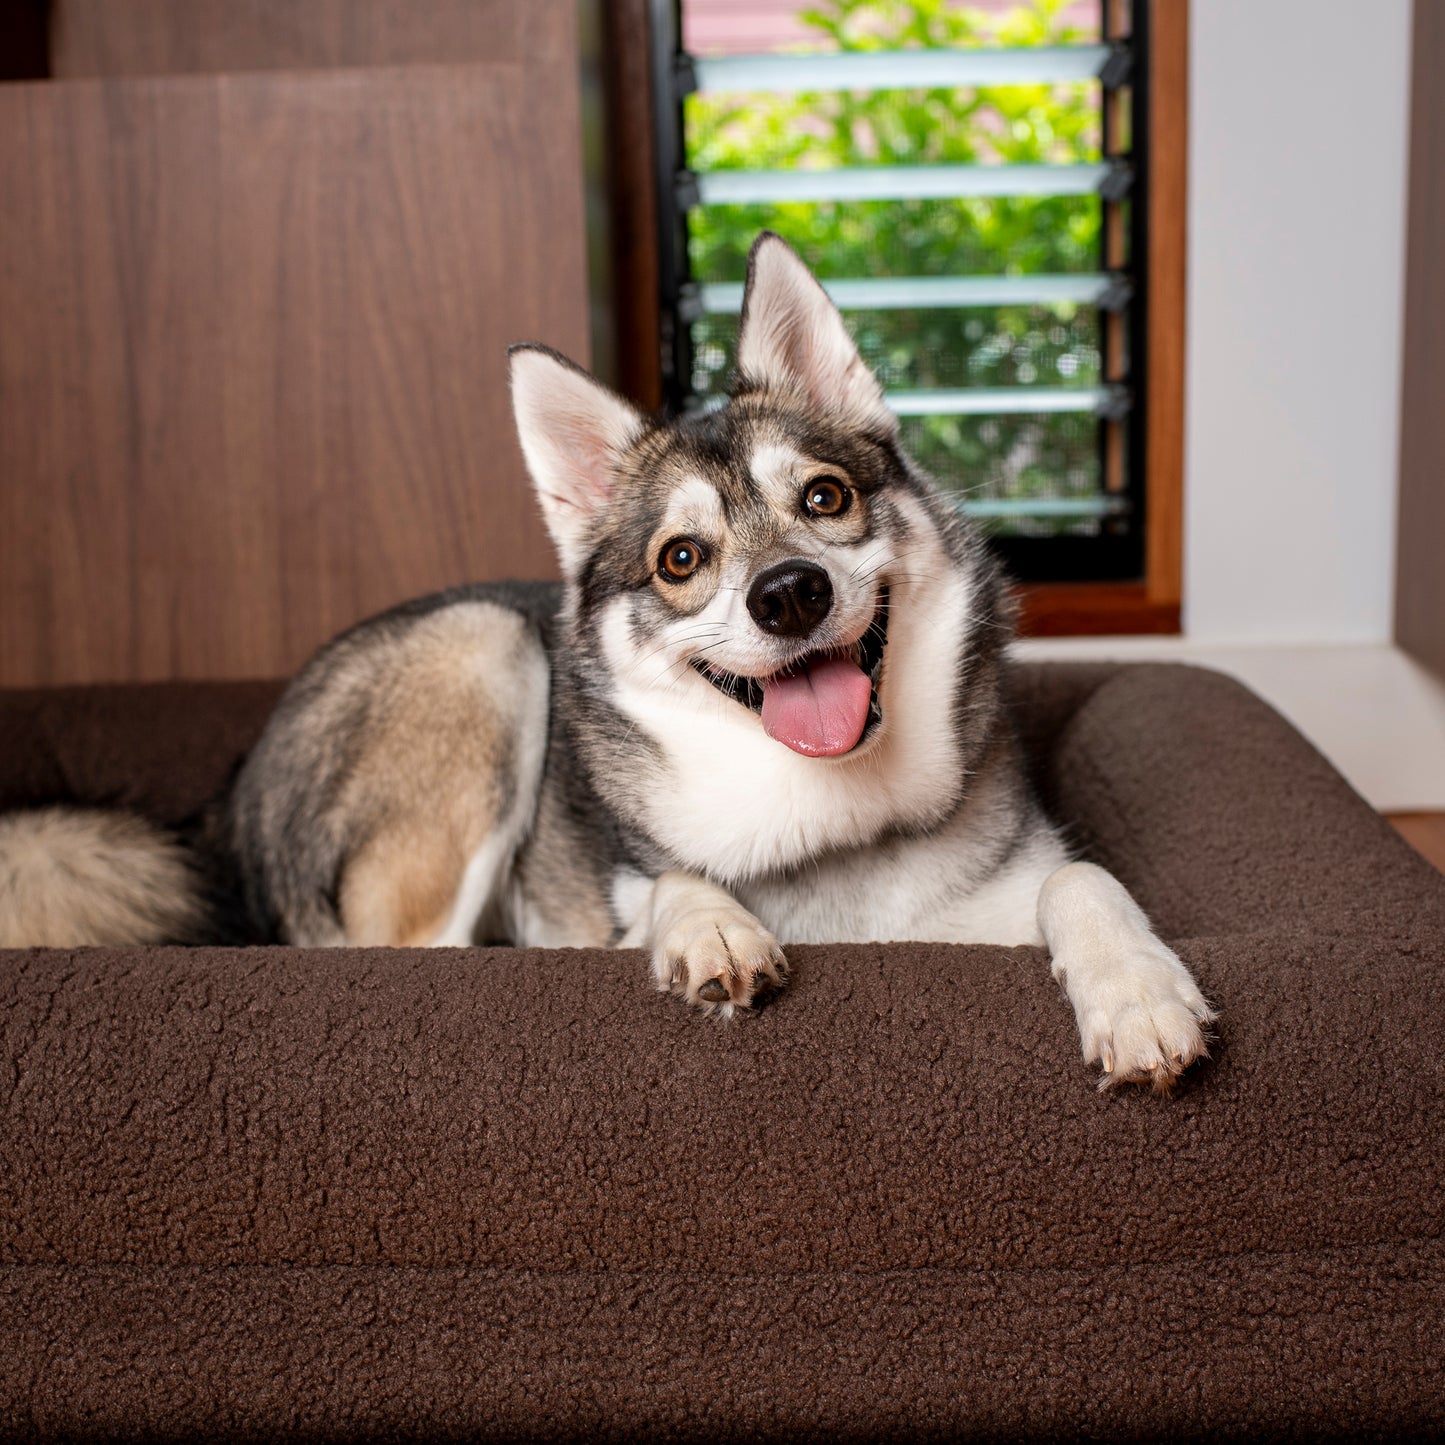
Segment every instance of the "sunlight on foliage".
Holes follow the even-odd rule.
[[[1098,89],[1090,84],[779,95],[693,95],[685,102],[688,163],[696,171],[885,165],[1091,163],[1100,158]],[[708,206],[689,217],[693,277],[705,282],[742,280],[748,247],[760,229],[773,229],[789,240],[822,278],[1093,272],[1099,265],[1101,203],[1096,196]],[[890,387],[1091,386],[1100,376],[1099,324],[1093,307],[1058,306],[850,313],[847,318],[866,358]],[[1087,416],[922,417],[905,427],[914,454],[938,479],[964,493],[997,497],[1094,495],[1099,485],[1095,423]],[[865,51],[906,47],[1051,46],[1094,40],[1066,22],[1066,0],[1035,0],[995,15],[937,0],[827,0],[799,17],[818,37],[811,49]],[[694,389],[703,396],[724,390],[734,360],[736,318],[708,316],[694,324]],[[1023,523],[1022,531],[1057,531],[1060,523]],[[1066,529],[1089,530],[1096,524],[1073,522]]]

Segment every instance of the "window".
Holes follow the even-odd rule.
[[[1177,546],[1168,546],[1169,515],[1150,517],[1161,487],[1148,485],[1150,248],[1149,18],[1162,5],[1138,3],[1133,21],[1114,0],[956,6],[929,0],[825,0],[809,8],[790,0],[653,0],[651,20],[658,213],[659,332],[664,396],[672,408],[705,407],[724,392],[732,366],[747,244],[765,226],[789,238],[830,290],[901,417],[906,446],[992,535],[1016,577],[1026,582],[1094,583],[1112,630],[1170,630],[1177,625]],[[1071,593],[1069,609],[1090,605]]]

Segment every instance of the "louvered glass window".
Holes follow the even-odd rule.
[[[653,0],[664,385],[674,408],[706,406],[724,394],[733,367],[747,246],[761,228],[777,230],[812,264],[889,393],[910,452],[993,534],[1019,577],[1041,581],[1133,577],[1142,571],[1143,490],[1131,459],[1142,455],[1143,413],[1130,378],[1142,355],[1144,282],[1130,264],[1143,251],[1140,160],[1145,138],[1129,127],[1141,75],[1142,24],[1119,25],[1121,5],[1059,0],[960,5],[938,0]]]

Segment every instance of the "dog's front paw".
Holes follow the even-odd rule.
[[[675,915],[665,933],[657,939],[653,956],[653,972],[660,989],[682,995],[689,1003],[727,1017],[734,1007],[747,1007],[783,986],[787,979],[788,963],[778,942],[757,919],[741,908],[702,907]]]
[[[1124,946],[1109,960],[1071,967],[1066,960],[1056,966],[1075,1010],[1085,1061],[1103,1067],[1103,1089],[1130,1082],[1146,1082],[1158,1092],[1169,1092],[1178,1076],[1195,1061],[1208,1056],[1206,1028],[1217,1017],[1177,955],[1156,940]]]

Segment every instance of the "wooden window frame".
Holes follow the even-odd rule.
[[[1148,286],[1144,389],[1145,576],[1136,582],[1038,584],[1019,588],[1021,636],[1179,633],[1182,598],[1188,69],[1188,0],[1134,0],[1149,7],[1149,110],[1148,253],[1143,264]],[[1103,1],[1121,9],[1120,0]]]
[[[1185,279],[1186,236],[1188,0],[1133,0],[1149,7],[1149,75],[1146,89],[1150,138],[1145,270],[1149,290],[1143,386],[1147,425],[1144,438],[1145,574],[1139,581],[1022,584],[1018,589],[1020,635],[1178,634],[1182,599]],[[615,0],[606,7],[608,155],[617,367],[613,383],[642,406],[655,410],[663,401],[658,325],[659,307],[650,81],[645,58],[649,53],[648,0]],[[1110,7],[1113,33],[1126,29],[1125,0],[1101,0]]]
[[[1438,402],[1445,384],[1445,269],[1440,258],[1445,250],[1445,100],[1435,79],[1445,58],[1445,15],[1439,6],[1416,0],[1413,24],[1405,318],[1404,322],[1395,611],[1395,638],[1403,649],[1445,681],[1445,577],[1440,566],[1441,538],[1445,536],[1445,488],[1440,483],[1445,467],[1445,421]]]

